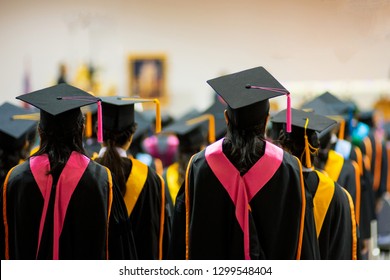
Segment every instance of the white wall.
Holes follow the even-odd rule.
[[[74,0],[61,1],[43,0],[0,0],[0,102],[13,101],[15,96],[23,93],[23,75],[26,68],[30,68],[31,91],[50,85],[56,79],[58,63],[65,61],[69,69],[69,77],[73,78],[79,65],[92,60],[99,68],[99,77],[104,91],[114,85],[119,95],[126,95],[128,91],[126,60],[129,54],[143,52],[162,52],[168,55],[168,91],[171,101],[165,109],[177,116],[191,107],[206,108],[211,101],[211,89],[205,81],[224,73],[243,70],[247,68],[263,65],[294,94],[293,105],[298,105],[303,98],[329,90],[342,97],[359,97],[358,104],[363,107],[368,107],[382,94],[390,94],[390,0],[298,0],[294,1],[242,0],[233,1],[225,0],[154,0],[90,0],[86,1]]]

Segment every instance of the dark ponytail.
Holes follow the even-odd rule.
[[[106,151],[102,157],[99,161],[99,163],[109,168],[112,173],[115,177],[120,189],[123,196],[125,195],[126,191],[126,185],[127,177],[126,179],[122,163],[122,159],[117,150],[116,147],[122,147],[130,138],[134,133],[138,124],[134,123],[130,127],[120,132],[116,132],[108,130],[103,130],[103,138],[106,145]]]

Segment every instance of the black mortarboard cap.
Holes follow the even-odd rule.
[[[354,104],[349,101],[343,101],[334,95],[329,92],[326,92],[309,101],[305,103],[300,107],[303,109],[312,111],[317,114],[327,116],[336,119],[340,125],[340,128],[338,137],[343,140],[346,128],[346,122],[348,123],[352,120],[353,113],[356,109]]]
[[[216,99],[212,105],[210,106],[204,111],[200,114],[211,114],[214,116],[215,122],[215,132],[216,140],[223,138],[226,134],[227,129],[224,115],[224,111],[227,109],[227,105]]]
[[[328,92],[322,94],[309,101],[304,103],[301,107],[303,109],[311,110],[317,114],[321,115],[330,116],[335,116],[337,115],[344,116],[350,112],[351,105],[341,100],[334,95]]]
[[[55,116],[65,112],[85,106],[90,104],[97,103],[100,99],[92,95],[85,91],[67,84],[62,83],[58,85],[53,86],[39,90],[26,94],[21,95],[16,98],[28,103],[51,115]]]
[[[107,97],[102,97],[103,121],[104,129],[115,131],[120,131],[125,129],[131,126],[135,121],[135,112],[134,105],[137,103],[154,102],[156,105],[156,133],[160,132],[161,128],[161,124],[160,111],[159,103],[157,99],[148,99],[134,98],[115,96],[111,96]]]
[[[307,129],[310,130],[315,131],[319,133],[326,131],[334,127],[337,123],[336,121],[323,115],[319,115],[315,113],[302,110],[297,110],[299,109],[292,108],[292,126],[301,128],[305,128],[306,120],[309,119],[309,121],[307,125]],[[271,117],[271,122],[276,123],[286,123],[286,110],[283,110]]]
[[[304,136],[305,141],[305,145],[306,163],[307,167],[311,167],[310,150],[316,150],[309,143],[307,135],[307,131],[313,131],[317,133],[319,139],[324,135],[331,131],[337,123],[336,121],[332,119],[325,116],[316,114],[312,112],[309,112],[292,108],[292,118],[291,122],[293,127],[297,127],[302,129]],[[283,110],[271,117],[271,122],[278,124],[285,123],[286,114],[286,110]]]
[[[149,120],[146,119],[142,113],[135,110],[134,112],[135,120],[136,124],[137,122],[137,128],[133,136],[133,142],[145,135],[148,131],[152,131],[152,125]]]
[[[287,95],[287,106],[289,110],[291,105],[290,98],[290,94],[287,89],[282,86],[263,66],[254,68],[208,80],[207,82],[228,105],[232,110],[235,115],[236,125],[242,128],[250,127],[259,124],[259,122],[269,112],[269,103],[268,99],[283,95]],[[287,121],[288,127],[290,123],[289,119],[290,115],[287,113]]]
[[[185,149],[187,148],[192,149],[195,147],[199,147],[202,145],[207,144],[206,136],[209,136],[208,142],[210,143],[215,141],[215,125],[214,116],[210,114],[206,115],[201,115],[194,118],[189,118],[189,116],[184,116],[172,124],[163,129],[162,133],[170,133],[174,134],[178,137],[179,141],[180,149]],[[205,125],[206,121],[208,121],[208,126]]]
[[[56,129],[63,132],[73,127],[75,119],[81,112],[80,108],[87,105],[95,103],[99,103],[100,99],[85,91],[73,86],[63,83],[61,84],[49,87],[26,94],[21,95],[16,98],[28,103],[40,109],[41,113],[40,125],[44,127],[50,126],[50,129]],[[101,141],[101,122],[98,121],[98,140]]]
[[[31,133],[35,133],[37,122],[36,120],[26,119],[17,119],[13,117],[19,116],[23,116],[27,114],[31,113],[31,111],[12,104],[7,102],[6,102],[0,106],[0,146],[5,147],[18,147],[23,144],[27,137]]]

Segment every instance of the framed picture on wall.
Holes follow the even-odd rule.
[[[143,98],[158,98],[161,104],[167,103],[167,92],[166,88],[167,72],[167,60],[165,54],[157,53],[141,53],[139,54],[130,54],[128,58],[130,96],[135,96]]]

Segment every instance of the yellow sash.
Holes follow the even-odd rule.
[[[343,156],[336,152],[332,150],[330,150],[328,154],[328,159],[325,165],[324,170],[333,181],[337,182],[339,177],[344,163],[344,159]]]
[[[38,146],[35,147],[31,149],[30,154],[30,156],[33,156],[40,148],[39,144]]]
[[[92,158],[90,159],[95,161],[98,157],[99,159],[99,156],[97,152],[94,152],[91,157]]]
[[[315,218],[317,238],[319,237],[323,223],[331,201],[334,195],[335,187],[335,183],[330,178],[318,171],[315,171],[319,178],[319,182],[318,187],[313,200],[314,206],[314,218]]]
[[[132,169],[129,177],[126,183],[126,192],[124,198],[129,217],[130,216],[134,207],[143,188],[145,184],[147,178],[148,172],[148,166],[141,162],[133,158],[130,158],[132,162]]]
[[[174,206],[175,204],[176,198],[181,185],[180,185],[178,181],[179,175],[179,170],[178,172],[179,166],[179,164],[178,163],[174,163],[168,167],[166,176],[168,185],[169,192]]]
[[[352,260],[357,260],[357,227],[356,218],[355,214],[353,201],[351,196],[347,190],[343,188],[342,188],[346,195],[347,196],[350,208],[352,231]]]
[[[106,258],[108,261],[109,257],[109,240],[108,235],[109,237],[109,224],[112,206],[113,198],[113,189],[112,175],[110,170],[106,167],[105,168],[107,173],[107,177],[109,185],[108,188],[109,188],[108,205],[107,226],[106,224]]]

